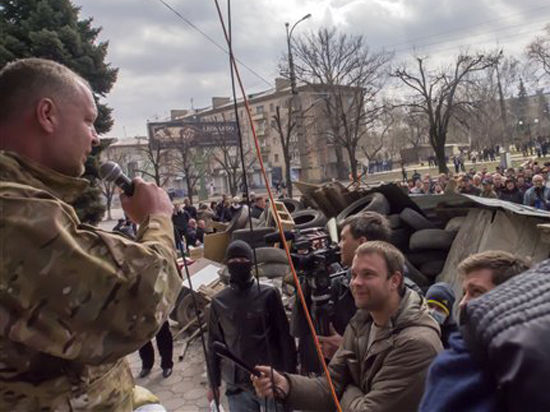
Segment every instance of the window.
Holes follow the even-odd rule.
[[[274,104],[272,103],[270,103],[269,108],[270,112],[273,112],[274,110]]]
[[[279,163],[279,154],[274,154],[274,163]]]
[[[257,106],[256,109],[256,113],[259,114],[263,113],[264,111],[264,107],[263,105],[261,106]]]

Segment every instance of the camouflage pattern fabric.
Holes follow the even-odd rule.
[[[170,217],[153,215],[141,224],[135,242],[123,236],[80,223],[70,204],[88,184],[85,180],[62,175],[12,153],[0,151],[0,411],[124,411],[132,409],[133,377],[123,357],[139,348],[156,334],[172,309],[181,287],[181,282],[175,264],[173,229]]]

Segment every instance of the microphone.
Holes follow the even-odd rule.
[[[276,233],[272,233],[265,235],[264,236],[264,241],[268,244],[273,244],[278,242],[282,239],[279,232],[274,232]],[[293,232],[287,231],[283,231],[285,240],[290,241],[288,240],[293,240],[295,239],[295,235]]]
[[[235,356],[227,347],[226,345],[216,340],[213,344],[213,348],[216,353],[220,356],[232,361],[235,365],[239,367],[245,371],[258,377],[262,376],[259,372],[251,367],[243,361]]]
[[[108,161],[101,164],[98,171],[99,177],[103,180],[115,183],[114,184],[118,187],[122,189],[127,196],[132,196],[134,191],[134,186],[130,179],[124,173],[118,164],[112,161]]]

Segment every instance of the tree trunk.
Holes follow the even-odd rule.
[[[357,173],[357,163],[355,153],[355,149],[349,146],[345,148],[348,152],[350,163],[351,175],[353,182],[357,182],[359,181],[359,177]]]
[[[185,173],[186,179],[186,183],[188,191],[187,197],[189,198],[191,205],[193,202],[193,188],[191,182],[191,178],[188,171],[184,171]]]
[[[107,204],[106,203],[108,219],[111,220],[112,220],[111,207],[112,203],[112,199],[113,195],[111,194],[110,196],[106,196]]]
[[[293,198],[293,194],[291,176],[291,162],[290,157],[287,153],[283,153],[284,155],[285,162],[286,166],[286,174],[285,172],[286,178],[285,176],[286,182],[287,194],[289,198]]]
[[[348,169],[345,164],[343,157],[342,148],[338,143],[335,143],[335,152],[337,160],[337,176],[338,180],[345,180],[348,178],[347,173],[347,169]]]
[[[435,152],[438,163],[439,173],[448,173],[449,170],[446,163],[445,154],[445,137],[440,136],[435,138],[431,141],[435,142],[435,145],[432,145]]]

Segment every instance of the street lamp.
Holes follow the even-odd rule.
[[[289,31],[290,24],[287,22],[285,23],[287,42],[289,65],[290,72],[291,88],[292,94],[297,94],[296,87],[296,80],[295,76],[293,59],[291,47],[291,39],[292,33],[296,26],[303,21],[311,17],[310,12],[299,20],[293,24]]]

